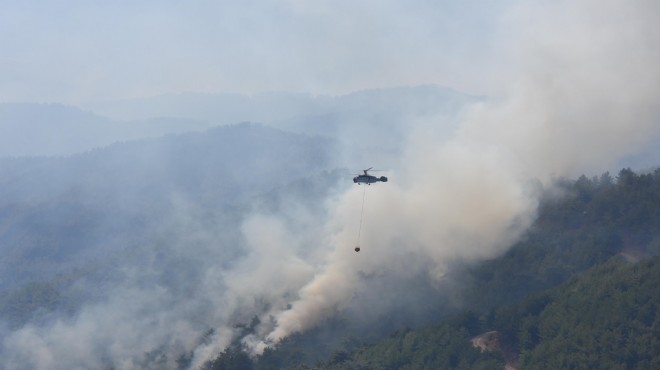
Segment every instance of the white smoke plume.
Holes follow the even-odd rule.
[[[521,63],[503,98],[474,106],[466,112],[456,133],[446,140],[438,140],[432,125],[420,127],[408,139],[405,155],[390,174],[390,183],[372,185],[367,191],[367,213],[362,238],[362,253],[352,252],[357,231],[353,226],[360,211],[362,189],[353,189],[338,200],[326,229],[332,236],[325,261],[315,267],[314,277],[301,287],[291,305],[275,315],[275,325],[253,349],[256,353],[290,334],[306,330],[340,311],[359,291],[361,275],[388,273],[411,267],[400,262],[421,257],[429,263],[424,267],[432,279],[440,279],[448,263],[457,260],[478,260],[498,255],[519,236],[533,220],[539,194],[534,183],[549,186],[553,177],[607,169],[620,157],[640,149],[660,129],[660,24],[657,17],[660,12],[660,4],[653,2],[588,1],[566,2],[562,1],[551,5],[535,4],[516,7],[508,19],[520,32],[518,55]]]

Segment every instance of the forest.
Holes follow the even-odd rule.
[[[660,227],[660,169],[639,174],[626,167],[613,178],[608,172],[593,178],[582,176],[575,180],[561,180],[558,186],[561,194],[543,198],[535,224],[520,241],[499,258],[462,268],[454,273],[454,278],[462,287],[464,302],[461,308],[429,325],[397,331],[382,339],[344,338],[342,348],[324,354],[322,342],[309,343],[314,334],[298,334],[288,338],[254,359],[245,353],[239,340],[206,366],[207,370],[226,369],[274,370],[279,369],[488,369],[508,367],[518,369],[590,369],[597,368],[620,369],[660,369]],[[480,338],[487,338],[481,349],[472,344]],[[183,355],[179,360],[182,368],[188,365]]]

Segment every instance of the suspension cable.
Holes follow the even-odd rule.
[[[360,244],[361,231],[363,219],[364,209],[366,190],[367,186],[366,183],[363,187],[363,196],[361,210],[359,227],[357,241],[355,250],[357,251],[355,252],[359,252],[360,248],[359,246]]]

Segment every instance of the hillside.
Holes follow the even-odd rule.
[[[613,336],[627,350],[625,359],[607,343],[593,342],[589,348],[613,366],[655,364],[652,339],[647,348],[618,334],[635,333],[642,338],[653,336],[658,299],[654,273],[641,272],[644,283],[637,289],[630,285],[628,266],[648,266],[644,261],[660,251],[660,171],[638,174],[625,168],[614,178],[608,174],[563,182],[542,200],[537,220],[525,236],[501,257],[480,263],[456,264],[446,277],[448,290],[439,291],[422,276],[399,286],[394,278],[380,282],[394,297],[385,307],[375,307],[368,298],[352,309],[365,311],[354,317],[340,314],[303,333],[294,334],[253,360],[244,350],[244,339],[258,328],[257,310],[222,311],[228,302],[262,299],[268,292],[245,296],[243,276],[258,280],[273,290],[282,271],[268,268],[273,260],[288,262],[288,257],[254,248],[250,238],[265,235],[279,243],[281,230],[289,227],[313,241],[327,210],[321,202],[346,185],[346,171],[320,171],[319,164],[331,169],[333,140],[288,133],[258,125],[244,124],[195,133],[120,144],[66,158],[3,159],[1,232],[3,287],[0,299],[6,353],[15,364],[30,363],[32,347],[24,347],[26,337],[58,345],[60,336],[71,336],[82,342],[106,333],[136,352],[134,368],[190,368],[195,354],[179,345],[183,338],[194,343],[185,348],[203,348],[221,334],[222,327],[208,325],[220,316],[236,333],[220,356],[205,365],[207,369],[374,368],[496,368],[506,364],[538,369],[538,361],[552,355],[554,363],[595,366],[594,359],[573,350],[612,326],[587,325],[575,339],[553,324],[586,320],[583,316],[569,317],[584,307],[595,310],[604,306],[602,297],[620,297],[610,312],[593,311],[595,317],[621,316],[624,321],[603,320],[617,325]],[[84,363],[107,367],[114,363],[94,354],[103,347],[103,336]],[[471,345],[471,340],[487,332],[493,352],[483,352]],[[579,292],[602,292],[580,302],[568,287],[579,287]],[[61,359],[61,368],[83,362],[75,356]],[[167,331],[170,326],[192,328],[188,334]],[[245,164],[224,167],[223,157]],[[288,215],[297,221],[273,219],[271,215]],[[146,342],[144,335],[166,331]],[[123,320],[131,329],[111,324]],[[264,177],[252,178],[255,167]],[[625,260],[643,261],[636,265],[621,262]],[[596,265],[596,272],[579,275]],[[296,268],[295,260],[283,266]],[[256,220],[258,229],[248,228]]]
[[[575,273],[607,260],[616,254],[620,254],[637,259],[650,255],[660,254],[660,170],[644,174],[638,174],[629,169],[622,169],[614,179],[609,173],[590,179],[582,175],[578,180],[562,182],[559,188],[561,197],[547,196],[541,204],[537,220],[522,240],[514,245],[502,258],[491,260],[473,268],[468,267],[467,284],[473,288],[465,294],[470,305],[487,309],[523,298],[529,293],[549,288],[567,280]]]
[[[483,351],[475,348],[470,341],[476,332],[485,328],[500,335],[500,346],[509,346],[519,353],[519,360],[509,362],[510,367],[520,369],[592,369],[596,368],[651,369],[660,367],[660,314],[660,256],[633,265],[616,256],[609,261],[593,268],[555,289],[529,297],[518,304],[501,308],[489,316],[479,318],[466,313],[429,328],[399,332],[373,345],[363,347],[351,352],[336,352],[332,359],[320,365],[319,369],[489,369],[504,368],[505,359],[500,351]],[[502,338],[501,330],[515,334],[511,341]]]
[[[551,292],[534,298],[533,302],[548,302],[541,310],[535,309],[516,312],[516,316],[524,318],[518,321],[517,345],[521,353],[520,369],[543,369],[574,368],[578,369],[607,368],[651,369],[660,367],[660,270],[660,258],[656,257],[632,265],[617,258],[595,268]]]
[[[413,329],[403,329],[381,340],[365,342],[359,338],[345,337],[342,346],[324,358],[306,342],[315,337],[314,333],[298,335],[288,339],[253,362],[241,352],[239,343],[225,351],[209,368],[214,369],[284,369],[293,368],[348,369],[424,369],[435,368],[484,369],[503,368],[506,362],[512,367],[534,369],[581,368],[656,368],[659,363],[660,257],[650,257],[660,253],[660,170],[647,174],[638,174],[624,168],[615,179],[608,174],[590,179],[585,177],[561,183],[563,196],[545,198],[536,222],[525,238],[514,246],[502,257],[476,265],[458,269],[453,273],[461,292],[459,296],[463,303],[452,316],[435,324]],[[471,340],[484,333],[490,333],[491,344],[498,351],[482,352],[472,346]],[[642,260],[638,264],[628,262],[631,254]]]
[[[134,253],[139,247],[157,242],[164,226],[180,215],[186,205],[198,207],[200,213],[206,213],[206,223],[216,222],[229,230],[237,230],[236,223],[240,222],[240,209],[249,199],[302,178],[317,175],[332,166],[331,152],[336,144],[333,140],[288,133],[260,125],[248,123],[215,128],[199,133],[189,133],[121,143],[68,157],[0,158],[0,293],[31,280],[36,281],[119,254]]]
[[[285,304],[321,264],[328,247],[338,204],[355,191],[350,174],[366,166],[385,164],[384,170],[397,171],[410,134],[432,121],[439,138],[454,130],[458,112],[476,98],[432,85],[363,91],[342,96],[318,96],[277,93],[239,98],[209,94],[166,97],[171,103],[138,101],[120,118],[59,104],[4,103],[0,108],[0,131],[6,144],[0,154],[0,351],[8,368],[108,368],[128,363],[133,368],[176,368],[176,360],[192,351],[193,360],[201,363],[216,356],[230,342],[236,327]],[[382,318],[394,312],[410,312],[404,300],[425,301],[415,312],[396,322],[396,327],[425,320],[444,298],[430,295],[435,289],[422,273],[413,272],[407,279],[371,276],[372,286],[389,291],[376,314]],[[354,302],[350,308],[353,333],[368,329],[372,321],[359,318],[379,294],[372,290],[373,297]],[[331,330],[320,330],[329,353],[340,346],[343,316]],[[243,121],[252,117],[268,119],[263,124],[245,123],[205,128],[217,117],[233,121],[232,108]],[[68,337],[85,348],[72,353],[61,340]],[[355,225],[350,214],[341,221],[346,230]],[[374,339],[390,331],[385,325],[372,333]],[[32,356],[37,351],[45,357]]]

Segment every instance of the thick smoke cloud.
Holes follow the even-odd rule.
[[[336,213],[329,223],[338,229],[325,262],[318,266],[314,278],[301,288],[291,306],[275,316],[275,326],[253,350],[258,353],[266,346],[293,333],[306,330],[340,311],[359,288],[361,274],[391,273],[401,266],[396,262],[411,255],[419,255],[431,262],[425,267],[432,279],[441,279],[448,263],[457,260],[480,260],[498,255],[525,230],[533,220],[540,188],[534,183],[547,187],[554,176],[575,175],[581,171],[605,169],[618,158],[642,147],[647,139],[657,134],[659,122],[660,75],[655,68],[660,62],[658,50],[660,30],[655,18],[660,7],[652,2],[630,4],[585,1],[561,3],[546,7],[536,4],[515,9],[513,21],[527,21],[519,52],[521,63],[507,95],[498,101],[484,103],[467,111],[455,135],[444,142],[438,142],[427,128],[410,135],[405,156],[391,175],[393,182],[369,189],[369,215],[363,238],[364,252],[356,257],[351,249],[355,230],[344,224],[360,211],[359,190],[349,191],[336,205]]]
[[[164,227],[171,240],[149,247],[140,266],[127,267],[121,282],[108,287],[103,299],[84,305],[75,317],[54,318],[46,324],[29,324],[8,334],[3,341],[3,360],[7,369],[29,368],[46,369],[99,368],[109,365],[126,369],[149,368],[177,368],[177,355],[190,356],[190,368],[197,369],[238,339],[255,355],[293,333],[307,331],[359,302],[372,287],[368,278],[379,275],[402,280],[418,274],[440,287],[452,263],[483,260],[503,253],[533,222],[541,190],[551,186],[554,177],[608,169],[620,158],[641,149],[659,131],[660,66],[660,5],[652,1],[629,2],[584,0],[513,5],[502,21],[503,32],[514,39],[503,48],[514,51],[515,73],[507,76],[502,96],[475,104],[461,112],[457,129],[448,135],[445,122],[421,119],[397,132],[406,132],[398,160],[373,164],[388,170],[389,183],[367,186],[360,254],[354,252],[364,188],[350,184],[336,185],[312,206],[297,199],[283,199],[277,210],[257,206],[243,221],[236,238],[226,236],[222,224],[211,224],[192,206],[183,201],[177,205],[176,218]],[[248,322],[257,315],[261,321],[254,334],[240,338],[235,325]],[[162,266],[181,268],[182,273],[163,281]],[[376,146],[380,138],[393,142],[386,131],[365,139]],[[240,247],[238,252],[228,252],[223,246],[234,241]]]

